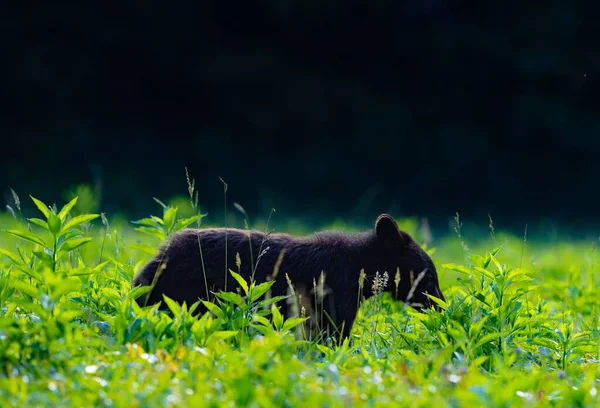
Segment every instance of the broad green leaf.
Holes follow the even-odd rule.
[[[134,288],[133,288],[127,293],[127,297],[134,300],[145,294],[149,292],[153,289],[152,286],[148,285],[149,286],[138,286]]]
[[[214,295],[220,298],[233,303],[239,306],[243,306],[245,303],[244,298],[242,298],[239,294],[231,292],[219,292]]]
[[[49,215],[51,212],[48,206],[45,205],[42,201],[37,199],[30,195],[30,197],[36,206],[48,220]]]
[[[74,292],[80,289],[81,285],[78,281],[71,279],[63,279],[60,283],[53,288],[52,293],[52,298],[57,299],[64,295],[68,293]]]
[[[64,252],[69,252],[93,240],[92,239],[91,237],[81,237],[79,238],[73,238],[63,242],[59,249]]]
[[[36,271],[30,268],[26,265],[22,263],[14,265],[16,266],[14,267],[24,273],[31,278],[36,280],[39,282],[43,283],[44,281],[43,277]]]
[[[492,333],[484,336],[475,344],[475,348],[481,347],[482,346],[488,343],[501,337],[503,335],[500,333]]]
[[[24,232],[16,230],[6,230],[4,231],[8,233],[28,241],[32,242],[41,246],[46,247],[45,243],[42,239],[37,236],[27,232]]]
[[[25,266],[25,265],[20,257],[15,253],[9,250],[4,249],[0,248],[0,254],[2,254],[9,258],[10,260],[16,264],[21,266]]]
[[[201,220],[203,217],[203,215],[197,215],[187,218],[178,220],[175,224],[173,230],[175,231],[179,231],[187,227],[197,221]]]
[[[57,244],[58,247],[62,246],[64,242],[69,240],[73,238],[79,237],[81,234],[79,231],[75,230],[71,230],[63,233],[58,237]]]
[[[64,206],[63,207],[59,213],[58,216],[62,222],[64,222],[66,218],[66,217],[70,212],[76,203],[77,203],[78,197],[75,197],[68,203]]]
[[[37,300],[41,300],[42,296],[42,295],[39,289],[34,285],[32,285],[28,283],[20,281],[17,281],[13,282],[13,287],[17,289],[20,292],[26,294],[32,298]]]
[[[504,246],[500,245],[502,246],[495,248],[489,253],[485,255],[485,258],[482,266],[486,270],[492,260],[492,257],[496,255],[502,248]]]
[[[450,263],[447,263],[442,265],[442,267],[447,269],[465,274],[470,276],[472,273],[471,269],[463,265]]]
[[[271,327],[271,324],[269,320],[262,316],[258,315],[254,315],[253,318],[253,320],[258,322],[262,325],[264,326]]]
[[[164,212],[163,220],[164,220],[165,229],[170,233],[175,223],[176,216],[178,211],[177,207],[168,207]]]
[[[471,338],[477,338],[487,320],[489,319],[489,316],[484,316],[483,318],[478,321],[472,322],[468,330],[468,336]]]
[[[43,251],[33,251],[33,254],[39,259],[46,264],[51,267],[54,263],[54,260],[51,255]]]
[[[97,214],[84,214],[72,218],[63,225],[62,230],[63,232],[71,229],[78,225],[91,221],[99,217],[101,215]]]
[[[447,333],[455,339],[456,341],[463,342],[467,340],[467,334],[465,331],[464,327],[462,326],[457,322],[451,319],[448,323],[447,328]]]
[[[480,356],[472,360],[471,365],[474,367],[478,367],[482,364],[489,359],[489,356]]]
[[[227,320],[223,312],[218,306],[211,302],[202,300],[202,302],[208,310],[214,314],[214,315],[223,320]]]
[[[273,323],[276,329],[279,330],[282,328],[283,322],[283,317],[277,306],[274,303],[271,308],[271,311]]]
[[[257,316],[264,317],[270,316],[271,312],[269,308],[263,307],[263,308],[256,310],[253,315]]]
[[[305,317],[294,317],[288,319],[284,322],[282,330],[285,331],[283,332],[288,331],[294,327],[304,322],[309,318]]]
[[[61,219],[56,215],[54,213],[50,213],[48,217],[48,228],[51,233],[55,236],[59,233],[61,229],[62,223]]]
[[[522,275],[526,275],[530,272],[529,271],[523,268],[517,268],[510,270],[507,275],[509,279],[517,277],[527,278],[532,279],[528,276],[524,276]]]
[[[230,269],[229,271],[230,273],[238,283],[239,283],[243,290],[245,295],[247,296],[248,294],[248,285],[246,281],[245,281],[243,277],[237,273]]]
[[[494,256],[503,248],[503,245],[502,245],[498,247],[493,249],[491,252],[491,255]]]
[[[491,255],[491,259],[492,261],[496,267],[498,271],[498,273],[502,274],[504,273],[504,269],[500,263],[495,257],[494,255]]]
[[[450,343],[450,341],[447,335],[443,332],[438,332],[436,336],[440,344],[444,347],[448,346]]]
[[[473,268],[473,270],[485,276],[490,279],[494,279],[495,276],[493,272],[489,271],[486,269],[479,267],[478,268],[477,266]]]
[[[482,266],[485,270],[488,267],[491,261],[491,259],[490,254],[486,254],[484,258],[482,264]]]
[[[200,300],[199,300],[190,305],[188,311],[190,314],[194,314],[195,310],[198,308],[201,303]]]
[[[432,295],[428,294],[425,295],[432,301],[442,308],[444,310],[446,310],[448,306],[448,304],[444,301]]]
[[[264,282],[252,289],[251,293],[249,294],[253,297],[250,299],[250,303],[251,303],[255,301],[267,292],[275,283],[275,281],[271,281],[269,282]]]
[[[28,221],[49,231],[49,227],[47,222],[38,218],[29,218]]]
[[[329,355],[332,351],[332,349],[327,346],[320,344],[316,343],[318,344],[315,344],[317,350],[318,350],[325,355]],[[365,351],[365,349],[364,347],[360,347],[361,351]],[[370,356],[366,354],[365,359],[366,359]]]
[[[90,237],[85,237],[81,238],[75,238],[64,242],[60,249],[58,250],[56,259],[58,260],[70,252],[74,250],[91,241],[93,239]]]
[[[583,331],[585,332],[580,332],[573,335],[572,338],[573,340],[577,340],[581,338],[589,336],[592,332],[590,331]]]
[[[159,239],[160,241],[164,241],[166,238],[165,234],[163,231],[156,228],[142,227],[136,227],[138,228],[134,228],[134,230],[144,233]]]
[[[151,218],[146,218],[138,220],[130,222],[135,225],[139,225],[154,228],[161,228],[162,224],[162,220],[157,219],[160,220],[160,223]]]
[[[257,305],[258,308],[266,307],[267,306],[278,302],[284,300],[288,298],[288,296],[282,295],[281,296],[277,296],[267,299],[261,300]]]
[[[128,331],[125,336],[125,342],[131,342],[135,341],[134,336],[137,332],[142,323],[141,319],[137,318],[130,327]]]
[[[481,266],[485,265],[485,261],[483,257],[479,255],[475,254],[472,254],[471,253],[470,258],[476,265]]]
[[[151,219],[156,222],[159,227],[162,226],[164,226],[165,223],[164,222],[160,217],[154,216],[152,214]]]
[[[81,309],[83,310],[70,310],[62,311],[59,316],[60,321],[67,323],[69,323],[73,321],[73,320],[82,316],[85,314],[85,310]]]
[[[209,336],[209,339],[213,341],[216,340],[226,340],[233,337],[239,333],[238,331],[224,330],[222,331],[217,331],[213,333]]]
[[[174,315],[179,315],[181,312],[181,306],[176,302],[174,300],[163,294],[163,298],[165,302],[170,310]]]
[[[480,301],[486,305],[491,308],[492,307],[486,299],[485,295],[483,293],[479,292],[473,296]]]
[[[256,324],[250,324],[250,326],[251,326],[262,334],[262,335],[267,336],[273,332],[273,329],[270,327],[262,325]]]

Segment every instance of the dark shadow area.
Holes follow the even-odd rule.
[[[443,225],[457,212],[486,224],[490,212],[502,226],[520,231],[525,223],[550,220],[580,229],[599,225],[596,180],[600,176],[598,99],[600,62],[595,14],[576,1],[476,3],[455,0],[306,2],[277,0],[248,2],[191,1],[156,3],[126,0],[119,2],[83,2],[60,5],[50,2],[13,3],[1,7],[0,20],[3,62],[0,66],[0,131],[3,139],[0,166],[0,190],[8,198],[11,186],[22,195],[33,194],[47,201],[61,201],[70,187],[84,183],[97,187],[102,211],[127,213],[133,220],[155,210],[153,199],[186,194],[185,166],[196,180],[201,208],[217,212],[223,207],[221,176],[229,183],[229,200],[241,202],[249,213],[265,215],[275,206],[280,217],[297,216],[328,219],[347,217],[367,222],[381,212],[429,217],[434,225]]]

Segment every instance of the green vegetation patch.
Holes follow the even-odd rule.
[[[58,209],[30,197],[40,216],[26,219],[20,213],[20,202],[0,217],[0,398],[3,406],[66,406],[149,407],[180,406],[333,407],[364,406],[598,406],[598,363],[599,359],[598,300],[594,284],[599,280],[595,247],[590,243],[535,243],[492,231],[491,236],[468,245],[457,216],[457,235],[431,241],[425,246],[438,268],[446,302],[438,302],[442,310],[420,313],[381,294],[362,304],[350,341],[304,339],[298,336],[307,318],[303,316],[282,316],[276,306],[285,299],[260,297],[270,289],[264,282],[241,282],[233,270],[231,276],[246,289],[241,293],[220,293],[205,302],[210,311],[196,318],[191,315],[196,305],[179,305],[165,298],[170,310],[164,313],[155,307],[139,308],[134,299],[148,289],[130,287],[133,275],[153,254],[159,244],[179,229],[200,224],[205,215],[162,204],[162,214],[131,223],[77,210],[77,197]],[[407,227],[416,226],[413,220],[402,220]]]

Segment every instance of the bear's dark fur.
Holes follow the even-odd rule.
[[[227,268],[237,272],[236,253],[241,259],[241,276],[248,280],[251,275],[251,258],[255,268],[254,277],[258,284],[272,275],[280,254],[284,251],[270,296],[286,295],[288,288],[287,276],[296,288],[313,289],[323,271],[328,299],[325,303],[327,312],[337,328],[341,328],[342,337],[348,337],[356,316],[359,297],[359,278],[362,269],[367,278],[361,291],[365,299],[373,295],[373,281],[378,271],[381,278],[386,271],[388,281],[384,291],[390,292],[393,297],[406,302],[409,295],[408,304],[417,309],[436,305],[423,293],[445,300],[439,287],[436,269],[431,259],[409,235],[399,229],[394,219],[385,213],[377,218],[374,230],[353,234],[331,231],[320,232],[308,237],[295,237],[285,234],[265,234],[261,232],[233,229],[186,229],[178,232],[160,249],[158,254],[134,277],[133,286],[151,285],[157,270],[162,269],[153,290],[137,299],[139,305],[151,305],[161,301],[163,294],[180,303],[186,302],[188,306],[201,299],[207,299],[204,272],[209,291],[225,290],[225,243],[227,239]],[[227,291],[235,291],[239,285],[228,272]],[[285,302],[280,302],[281,310],[286,316],[288,306]],[[400,281],[397,289],[395,282],[397,269],[400,273]],[[201,303],[198,312],[206,310]],[[308,298],[314,298],[314,293],[307,293]]]

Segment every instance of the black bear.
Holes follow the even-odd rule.
[[[227,228],[185,229],[176,233],[160,248],[158,254],[133,278],[133,286],[155,284],[151,291],[136,300],[140,306],[151,305],[163,300],[163,294],[180,303],[186,302],[188,306],[207,297],[206,288],[211,292],[223,290],[235,291],[238,284],[226,270],[231,269],[247,280],[253,275],[257,284],[274,278],[271,296],[290,294],[289,283],[304,297],[304,301],[315,300],[315,288],[321,286],[320,297],[325,293],[326,317],[323,322],[327,329],[339,330],[342,338],[349,336],[361,298],[365,299],[383,291],[389,291],[394,299],[403,301],[418,310],[437,306],[425,294],[444,300],[434,263],[421,247],[405,232],[400,230],[391,215],[383,214],[376,219],[375,229],[353,234],[335,231],[322,231],[306,237],[296,237],[286,234],[272,234],[256,231]],[[282,301],[281,312],[286,316],[291,305]],[[206,311],[202,303],[196,312]],[[280,272],[273,278],[274,269]],[[316,306],[307,302],[307,308]],[[241,260],[241,269],[236,270]]]

